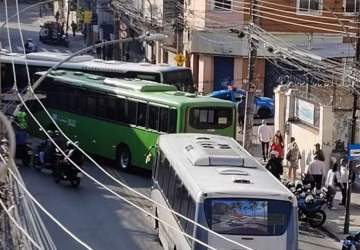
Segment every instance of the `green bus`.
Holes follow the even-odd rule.
[[[80,142],[81,146],[86,152],[117,161],[116,166],[123,170],[128,170],[131,165],[144,168],[151,168],[151,162],[146,162],[145,158],[151,146],[155,145],[159,135],[165,133],[201,133],[216,134],[234,137],[236,132],[236,109],[233,103],[219,99],[178,91],[175,86],[137,79],[123,79],[111,78],[79,72],[60,70],[51,72],[35,92],[39,94],[45,94],[44,104],[48,109],[52,117],[69,137]],[[35,105],[32,109],[46,129],[54,129],[53,125],[43,110]],[[45,72],[36,72],[38,77]]]

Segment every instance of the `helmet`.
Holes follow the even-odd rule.
[[[59,136],[60,134],[61,133],[57,130],[54,131],[54,132],[56,136]]]
[[[295,183],[295,188],[298,189],[303,187],[303,182],[300,180],[296,180]]]
[[[307,195],[305,199],[305,203],[310,204],[312,204],[314,202],[314,198],[313,195]]]
[[[51,138],[54,134],[52,130],[48,130],[47,133]]]
[[[75,141],[74,144],[74,145],[79,146],[79,141]]]
[[[71,141],[67,141],[66,144],[67,149],[68,148],[72,146],[72,142]]]
[[[277,158],[279,154],[277,151],[271,151],[270,154],[271,157],[273,157]]]

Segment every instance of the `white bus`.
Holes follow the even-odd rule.
[[[160,136],[157,145],[157,158],[153,169],[151,198],[164,206],[173,210],[222,235],[239,243],[256,250],[298,250],[298,232],[297,201],[293,194],[233,139],[229,137],[200,134],[169,134]],[[179,217],[174,215],[163,207],[154,205],[154,215],[192,236],[217,249],[243,249]],[[199,244],[158,221],[154,219],[154,225],[158,230],[159,237],[164,249],[207,249]]]
[[[90,55],[80,55],[73,58],[68,62],[61,65],[58,69],[66,69],[104,76],[114,78],[135,78],[174,85],[181,91],[190,92],[195,91],[191,70],[188,68],[173,66],[166,64],[135,63],[118,61],[107,61],[100,59],[96,59]],[[34,80],[33,76],[36,72],[45,71],[70,55],[65,53],[41,52],[30,53],[26,55],[19,53],[11,53],[4,51],[0,51],[0,80],[2,92],[3,93],[11,89],[13,83],[12,64],[12,59],[15,63],[18,83],[20,89],[27,85],[25,62],[25,58],[29,66],[30,76]]]

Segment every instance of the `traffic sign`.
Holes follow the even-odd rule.
[[[257,86],[256,88],[256,84],[252,83],[249,85],[249,92],[256,92]]]
[[[360,144],[350,144],[349,147],[349,154],[348,156],[349,160],[360,160]]]
[[[120,38],[124,39],[128,37],[127,31],[120,31]]]
[[[175,58],[175,60],[177,64],[177,66],[182,66],[186,59],[186,58],[183,54],[179,53],[178,53]]]
[[[126,24],[122,22],[123,23],[120,23],[119,27],[121,31],[126,31],[127,29],[127,25]]]

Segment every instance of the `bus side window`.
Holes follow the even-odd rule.
[[[156,178],[157,178],[158,182],[159,185],[164,192],[165,195],[167,189],[168,183],[169,167],[169,163],[161,150],[160,152],[160,158],[159,165]]]
[[[129,124],[136,125],[137,115],[137,102],[133,101],[127,101],[127,107],[126,118],[126,122]]]
[[[97,99],[97,103],[96,107],[97,109],[96,114],[97,112],[97,117],[105,118],[106,120],[107,116],[107,98],[105,94],[98,94]]]
[[[177,121],[177,110],[175,109],[170,109],[170,115],[168,131],[166,132],[171,133],[176,133]]]
[[[195,218],[195,213],[196,207],[195,202],[191,196],[188,196],[188,211],[186,215],[186,217],[192,220],[196,219]],[[185,232],[190,235],[193,235],[194,224],[189,222],[186,225]]]
[[[175,191],[174,204],[173,208],[176,212],[180,212],[181,202],[181,194],[183,190],[182,191],[183,186],[182,182],[179,177],[175,174]]]
[[[137,123],[136,125],[138,126],[145,127],[146,123],[147,104],[145,103],[139,102],[138,105],[137,119]]]
[[[149,104],[149,109],[148,124],[149,128],[155,130],[159,130],[159,116],[160,108],[156,106],[150,105]]]
[[[171,166],[170,168],[169,176],[169,180],[168,191],[167,196],[169,204],[172,206],[174,205],[175,195],[176,190],[175,181],[176,175],[174,170]]]
[[[167,108],[165,108],[161,107],[160,110],[160,131],[163,132],[167,132],[168,130],[169,113],[169,109]]]

